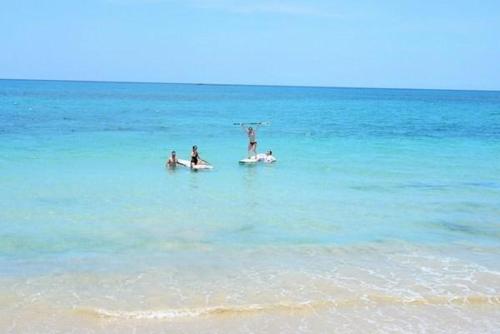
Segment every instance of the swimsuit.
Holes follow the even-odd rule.
[[[191,159],[191,163],[193,163],[195,165],[199,164],[198,163],[198,158],[199,154],[197,152],[196,155],[192,156]]]
[[[248,135],[249,139],[249,143],[252,145],[256,144],[256,136],[255,132],[250,133]]]

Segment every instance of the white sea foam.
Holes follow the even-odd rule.
[[[500,306],[500,296],[471,295],[467,296],[435,296],[413,297],[400,297],[388,295],[375,295],[363,294],[359,298],[332,300],[297,302],[282,302],[271,304],[256,304],[225,306],[197,307],[189,308],[169,308],[158,310],[136,310],[132,311],[105,309],[106,308],[75,308],[75,312],[86,315],[95,316],[101,318],[113,318],[135,320],[171,320],[187,318],[195,318],[205,316],[241,316],[247,314],[258,313],[319,311],[322,309],[343,309],[356,308],[362,306],[385,306],[389,305],[426,306],[438,305],[445,306],[465,306],[481,305]]]

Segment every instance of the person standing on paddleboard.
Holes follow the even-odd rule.
[[[250,127],[249,127],[245,129],[249,139],[248,150],[248,158],[252,157],[251,156],[251,152],[253,152],[253,156],[256,156],[257,154],[256,150],[257,146],[256,135],[256,131],[254,128]],[[244,127],[243,123],[242,126],[243,127]]]

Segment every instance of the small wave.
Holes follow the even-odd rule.
[[[140,310],[134,311],[114,310],[110,310],[102,308],[76,308],[75,311],[81,314],[101,318],[112,318],[134,320],[170,320],[201,317],[202,316],[229,316],[241,314],[249,314],[261,312],[291,312],[318,311],[319,308],[351,308],[361,306],[374,305],[406,305],[410,306],[441,305],[466,306],[479,305],[500,305],[500,296],[484,296],[480,295],[464,296],[430,296],[426,298],[422,297],[413,298],[392,296],[376,295],[365,295],[360,298],[326,301],[284,302],[272,304],[252,304],[237,306],[221,306],[173,309],[157,310]]]
[[[101,308],[91,309],[76,309],[77,312],[102,318],[141,319],[176,319],[200,317],[201,316],[230,315],[248,313],[254,313],[266,311],[297,311],[310,309],[314,306],[319,306],[314,304],[320,304],[317,302],[303,302],[299,303],[288,303],[266,304],[253,304],[237,306],[218,306],[210,307],[188,308],[157,310],[152,310],[130,311],[109,310]]]

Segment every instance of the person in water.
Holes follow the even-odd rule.
[[[168,160],[166,165],[170,168],[175,168],[178,163],[179,163],[176,156],[176,152],[174,149],[171,153],[171,155]]]
[[[248,136],[249,141],[248,148],[248,157],[249,159],[252,155],[250,154],[253,153],[253,157],[257,155],[256,151],[257,147],[256,135],[256,131],[254,128],[250,127],[249,127],[245,129],[245,130]],[[242,127],[244,126],[243,124]]]
[[[256,156],[258,161],[262,161],[266,163],[271,163],[277,160],[274,158],[272,150],[267,150],[265,154],[257,154],[257,156]]]
[[[191,159],[191,164],[190,162],[191,168],[196,165],[203,164],[206,162],[199,156],[198,149],[196,145],[195,144],[192,148]]]
[[[273,154],[272,150],[270,150],[266,152],[265,162],[270,163],[274,162],[275,160],[276,162],[276,158],[273,155]]]

